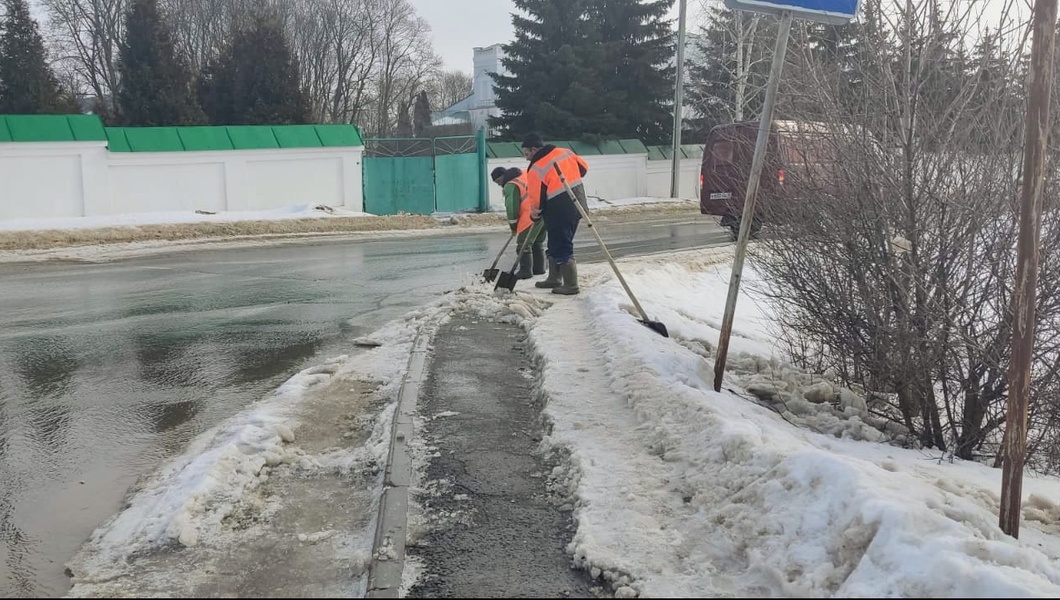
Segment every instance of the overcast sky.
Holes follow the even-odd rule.
[[[431,25],[435,51],[441,56],[446,70],[457,69],[470,73],[473,69],[473,48],[489,46],[496,43],[508,43],[513,37],[511,14],[515,9],[511,0],[410,0],[417,11]],[[699,4],[698,0],[690,0],[689,4],[689,31],[692,31],[693,13]],[[678,4],[676,1],[672,15],[676,22]]]

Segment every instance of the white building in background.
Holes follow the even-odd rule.
[[[501,115],[496,105],[496,95],[493,88],[493,80],[489,73],[509,74],[500,61],[505,57],[501,43],[482,48],[474,47],[474,66],[472,94],[449,107],[433,114],[432,125],[449,125],[463,123],[470,123],[474,130],[485,128],[488,130],[488,118]]]

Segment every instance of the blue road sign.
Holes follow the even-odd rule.
[[[725,5],[730,9],[779,14],[785,11],[790,11],[797,18],[833,24],[845,24],[856,16],[860,0],[725,0]]]

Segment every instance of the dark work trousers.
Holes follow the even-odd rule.
[[[548,253],[557,264],[565,264],[574,258],[574,249],[573,242],[581,217],[568,195],[565,193],[548,200],[543,215],[548,233],[547,240]]]

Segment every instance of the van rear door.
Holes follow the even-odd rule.
[[[732,216],[739,215],[743,203],[747,174],[741,166],[746,148],[735,135],[740,130],[733,126],[716,128],[712,131],[705,146],[701,172],[701,213],[720,216]]]

